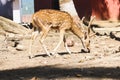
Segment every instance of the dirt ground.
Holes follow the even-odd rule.
[[[9,40],[5,40],[5,36],[1,35],[0,36],[0,80],[120,80],[120,41],[113,39],[112,39],[108,36],[96,36],[92,38],[91,39],[91,52],[89,53],[83,53],[81,52],[82,46],[80,41],[76,36],[71,33],[67,33],[71,35],[70,36],[74,38],[75,45],[73,46],[75,47],[70,47],[70,49],[72,52],[72,54],[68,54],[63,45],[58,49],[59,54],[55,56],[48,57],[42,49],[37,39],[32,47],[32,52],[35,56],[35,57],[31,59],[30,60],[28,56],[29,56],[28,52],[29,44],[30,39],[28,38],[23,39],[17,42],[22,46],[22,49],[18,49],[14,44],[14,40],[10,41]],[[52,32],[50,32],[50,33],[44,42],[47,46],[48,50],[51,52],[53,49],[57,44],[59,40],[59,36],[58,33]]]

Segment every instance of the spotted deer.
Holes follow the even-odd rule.
[[[82,49],[86,52],[90,52],[90,39],[89,35],[90,31],[90,26],[93,20],[94,19],[91,19],[88,26],[88,29],[85,33],[82,29],[82,28],[77,25],[74,21],[70,14],[66,12],[57,10],[48,9],[45,9],[41,10],[33,14],[32,21],[32,25],[34,30],[37,30],[37,33],[36,31],[34,32],[33,33],[31,37],[30,47],[29,50],[30,58],[34,57],[31,52],[32,50],[32,45],[36,38],[39,32],[40,34],[39,43],[40,41],[41,45],[49,57],[50,56],[51,56],[52,53],[53,55],[57,52],[57,50],[61,44],[63,42],[64,42],[65,35],[65,31],[68,30],[69,30],[74,34],[80,39],[84,49]],[[60,37],[59,42],[55,48],[54,48],[53,52],[50,54],[46,47],[44,43],[44,41],[48,33],[51,29],[55,29],[59,30],[59,33]],[[71,51],[68,49],[67,44],[65,47],[69,54],[70,53],[71,55]]]

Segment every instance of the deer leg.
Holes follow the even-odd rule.
[[[68,53],[71,54],[70,48],[69,50],[66,40],[66,37],[64,35],[64,45]]]
[[[34,41],[36,38],[38,34],[38,31],[34,32],[32,32],[30,43],[29,50],[29,57],[30,59],[34,57],[34,55],[32,53],[32,46],[34,42]]]
[[[52,55],[54,55],[61,44],[63,42],[65,30],[61,30],[60,33],[60,40],[56,47],[54,49]]]
[[[42,47],[49,57],[50,55],[50,54],[47,49],[45,44],[43,43],[48,33],[50,28],[49,28],[46,30],[45,28],[44,32],[41,33],[43,33],[40,38],[39,41],[40,42]]]
[[[67,45],[67,43],[65,43],[65,47],[68,53],[71,54],[71,52]]]
[[[42,47],[47,54],[49,57],[50,55],[50,54],[47,49],[43,42],[43,40],[38,41],[41,43]]]

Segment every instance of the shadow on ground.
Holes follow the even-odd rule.
[[[105,78],[116,79],[120,79],[120,68],[118,68],[120,67],[112,68],[96,67],[98,68],[94,67],[90,68],[69,68],[71,69],[65,68],[59,68],[52,66],[46,66],[42,67],[38,66],[40,67],[29,68],[19,69],[10,70],[0,71],[0,80],[28,80],[32,78],[32,77],[36,77],[41,80],[42,79],[44,80],[53,79],[51,80],[56,79],[58,80],[64,78],[64,79],[67,78],[67,79],[70,78],[96,78],[100,79]]]

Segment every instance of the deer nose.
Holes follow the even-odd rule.
[[[84,49],[81,49],[81,52],[86,53],[90,53],[90,49],[88,48]]]

